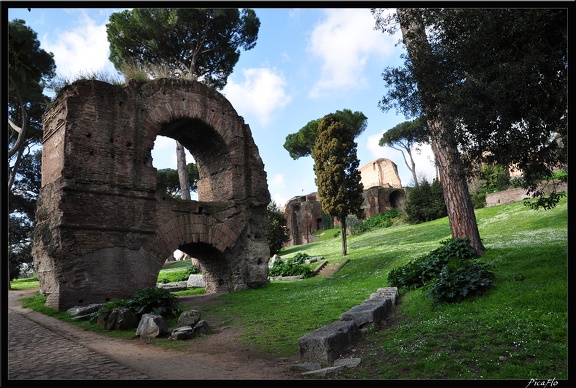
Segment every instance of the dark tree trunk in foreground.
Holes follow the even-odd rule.
[[[428,121],[432,147],[435,157],[446,204],[453,238],[467,238],[478,255],[483,255],[485,248],[482,244],[470,195],[468,191],[465,173],[458,151],[451,138],[447,123],[442,121],[441,107],[435,104],[434,96],[437,91],[434,83],[433,64],[427,62],[427,58],[431,58],[431,49],[417,9],[405,8],[399,8],[397,12],[400,22],[404,42],[413,65],[413,70],[420,90],[422,94],[423,108]]]

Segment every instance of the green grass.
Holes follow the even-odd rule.
[[[456,304],[434,305],[422,289],[402,293],[394,315],[400,319],[396,324],[386,329],[370,332],[362,342],[364,349],[360,366],[325,378],[330,379],[478,379],[497,380],[506,379],[568,379],[568,248],[567,201],[565,197],[555,209],[535,211],[523,206],[522,202],[476,210],[477,222],[486,252],[481,260],[494,265],[496,287],[485,295]],[[300,252],[313,256],[322,256],[333,264],[350,259],[331,279],[316,277],[302,280],[272,282],[263,288],[235,292],[219,296],[222,304],[205,308],[202,315],[216,318],[228,325],[243,327],[242,342],[255,345],[262,355],[277,357],[298,355],[298,339],[309,332],[339,319],[341,314],[366,299],[379,288],[388,286],[387,275],[390,270],[406,264],[410,260],[439,247],[441,241],[451,237],[448,218],[416,225],[403,224],[348,237],[348,256],[341,256],[341,237],[332,237],[338,229],[328,231],[322,238],[312,243],[283,249],[278,255],[288,259]]]

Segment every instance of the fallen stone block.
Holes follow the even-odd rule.
[[[205,288],[206,285],[202,274],[190,274],[187,283],[187,287],[190,288]]]
[[[377,327],[384,318],[385,318],[388,311],[388,306],[387,299],[371,299],[363,302],[362,304],[354,306],[346,312],[341,314],[340,319],[344,321],[354,321],[361,330]]]
[[[360,339],[362,334],[355,321],[351,320],[345,321],[337,321],[316,330],[305,335],[298,340],[298,344],[300,348],[300,357],[303,362],[318,362],[324,367],[329,366],[351,345],[355,343]]]
[[[386,287],[384,288],[380,288],[374,293],[370,295],[370,299],[381,299],[390,298],[393,305],[397,305],[399,297],[398,288],[396,287]]]
[[[143,339],[147,339],[165,336],[170,335],[170,332],[168,326],[160,315],[150,314],[144,314],[141,318],[136,331],[136,335],[141,337]]]
[[[136,328],[139,324],[137,316],[128,308],[124,307],[117,307],[110,310],[106,311],[99,315],[97,319],[97,326],[104,328],[108,330],[127,330]]]
[[[198,310],[193,310],[188,310],[181,313],[178,319],[178,327],[185,326],[192,326],[192,327],[198,323],[200,321],[201,317],[201,312]]]
[[[181,326],[172,331],[172,332],[170,336],[171,339],[178,340],[184,340],[188,339],[193,338],[194,334],[194,328],[191,326]]]

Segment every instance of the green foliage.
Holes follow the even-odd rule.
[[[157,190],[168,195],[173,198],[177,199],[182,198],[178,171],[170,168],[165,169],[161,169],[157,171]],[[188,163],[186,166],[187,169],[191,192],[197,191],[197,185],[199,178],[199,174],[195,163]]]
[[[105,307],[91,315],[92,321],[103,313],[117,307],[124,307],[128,308],[140,319],[145,314],[152,314],[159,315],[165,318],[175,317],[182,311],[178,304],[178,298],[167,290],[162,288],[152,287],[148,287],[139,291],[128,299],[116,299],[107,303]]]
[[[532,196],[535,200],[524,200],[524,205],[534,210],[542,209],[549,210],[555,207],[559,203],[562,198],[567,197],[567,193],[564,191],[560,191],[556,189],[557,182],[567,182],[567,170],[560,170],[551,174],[547,179],[547,184],[552,184],[554,188],[547,197],[544,193],[544,188],[540,188],[533,193]]]
[[[313,276],[313,271],[309,265],[305,264],[305,260],[309,258],[308,254],[303,253],[299,253],[293,257],[289,259],[284,259],[280,258],[275,261],[273,267],[269,271],[269,276],[297,276],[302,275],[304,279]]]
[[[379,142],[379,146],[388,146],[393,148],[397,145],[405,149],[408,149],[415,145],[429,142],[429,136],[426,121],[424,117],[419,117],[413,120],[401,123],[390,129],[384,132]]]
[[[422,287],[430,280],[437,276],[450,259],[464,260],[476,257],[475,251],[468,243],[466,239],[451,239],[453,240],[441,241],[442,246],[424,255],[412,260],[404,266],[391,270],[388,276],[388,281],[391,286],[397,287],[403,289],[410,289]]]
[[[174,263],[174,266],[160,271],[157,282],[160,283],[169,283],[183,281],[187,281],[191,274],[197,274],[201,273],[200,268],[191,264],[191,260],[183,260],[178,262]]]
[[[321,119],[317,119],[308,122],[305,126],[295,133],[287,135],[284,147],[289,153],[291,157],[295,160],[299,158],[311,155],[318,136],[318,127],[320,124]],[[354,134],[354,139],[364,131],[367,126],[367,118],[363,113],[358,111],[354,112],[348,109],[340,111],[339,110],[334,113]]]
[[[567,170],[563,169],[563,170],[554,171],[551,177],[551,179],[553,179],[558,180],[563,182],[567,182],[568,177],[568,173]]]
[[[217,89],[222,89],[227,84],[227,79],[240,57],[240,49],[249,50],[255,47],[260,24],[253,9],[217,8],[136,8],[112,14],[107,25],[107,34],[110,45],[110,60],[117,69],[121,70],[126,66],[139,65],[154,77],[158,68],[164,66],[169,68],[174,77],[194,77]]]
[[[398,11],[395,16],[406,19],[406,25],[416,26],[410,19],[421,21],[422,26],[409,32],[422,32],[422,36],[410,38],[408,50],[417,57],[406,56],[403,67],[385,69],[383,76],[388,92],[378,104],[383,111],[396,107],[407,117],[419,117],[426,106],[442,107],[439,117],[434,117],[442,122],[441,126],[451,137],[442,139],[443,145],[464,156],[462,160],[471,163],[483,159],[488,151],[492,161],[503,166],[514,166],[523,172],[526,189],[534,190],[543,177],[549,174],[554,167],[565,167],[568,159],[568,42],[568,13],[566,9],[520,9],[516,8],[482,9],[413,8]],[[375,12],[379,29],[390,32],[388,21],[382,12]],[[436,112],[425,112],[430,117]]]
[[[493,266],[486,263],[481,263],[476,260],[465,261],[467,260],[450,259],[447,263],[433,280],[427,295],[433,298],[436,303],[449,303],[460,302],[471,297],[483,294],[494,286],[495,275],[492,271]]]
[[[320,119],[316,119],[309,122],[297,132],[292,134],[287,135],[283,146],[289,153],[291,157],[295,160],[301,157],[309,156],[316,140],[317,134],[317,129]]]
[[[469,297],[482,294],[494,285],[495,274],[490,270],[491,266],[487,264],[477,262],[477,256],[475,251],[468,243],[467,239],[460,238],[440,242],[444,245],[409,262],[405,265],[391,270],[388,275],[388,285],[404,290],[410,290],[426,286],[428,288],[427,295],[433,298],[435,303],[450,302],[459,302]]]
[[[407,216],[407,221],[413,224],[430,221],[447,216],[447,208],[444,200],[443,191],[440,181],[435,178],[431,185],[425,178],[418,186],[408,189],[408,194],[405,209]]]
[[[8,75],[4,90],[7,90],[5,127],[3,128],[7,142],[7,175],[6,184],[9,200],[9,213],[2,216],[9,219],[9,235],[8,258],[10,279],[18,277],[22,264],[32,265],[31,250],[32,231],[35,224],[35,213],[37,195],[39,194],[41,178],[40,166],[41,162],[41,151],[31,151],[32,148],[40,144],[42,136],[42,117],[50,100],[44,93],[45,86],[49,79],[55,75],[56,66],[52,53],[48,53],[40,47],[36,32],[26,25],[25,20],[15,19],[8,23],[7,45]]]
[[[39,282],[37,278],[38,277],[31,277],[29,278],[23,278],[15,279],[10,282],[10,289],[13,290],[21,290],[31,288],[35,288],[39,287]]]
[[[319,122],[317,139],[312,150],[312,156],[314,160],[315,181],[317,186],[321,204],[324,212],[338,218],[342,225],[342,230],[346,231],[346,217],[351,214],[360,214],[363,200],[363,186],[358,168],[359,162],[356,149],[357,145],[354,141],[355,128],[347,126],[348,121],[343,119],[338,114],[328,114]],[[346,256],[346,233],[342,232],[342,253]]]
[[[411,121],[407,121],[399,124],[392,128],[385,131],[378,143],[381,146],[387,146],[400,151],[404,155],[404,150],[408,155],[410,162],[404,157],[405,164],[413,176],[414,183],[417,187],[419,184],[415,168],[415,163],[412,156],[412,146],[419,154],[421,145],[425,143],[430,143],[428,129],[425,117],[421,116]]]
[[[478,209],[482,208],[486,206],[486,193],[476,193],[478,194],[471,195],[471,199],[474,209]]]
[[[355,234],[363,233],[374,229],[391,227],[395,221],[401,218],[401,215],[399,209],[395,208],[386,212],[382,212],[367,219],[354,226],[349,224],[352,230],[352,233]]]
[[[274,201],[267,206],[268,215],[270,224],[269,225],[268,243],[270,250],[270,257],[276,254],[279,252],[286,242],[290,241],[289,231],[287,225],[287,218]]]
[[[41,162],[42,154],[40,150],[33,153],[25,155],[19,159],[18,171],[16,175],[11,189],[8,193],[9,204],[8,225],[8,256],[10,279],[16,278],[20,276],[23,269],[33,268],[32,247],[33,236],[36,223],[35,215],[37,199],[40,191],[41,181]]]
[[[479,179],[479,186],[477,191],[481,193],[490,193],[505,190],[510,187],[510,177],[507,168],[497,164],[484,164],[481,169],[478,177]]]
[[[540,196],[536,195],[534,201],[528,200],[523,201],[524,205],[534,210],[542,209],[549,210],[555,207],[559,203],[562,198],[567,196],[566,192],[553,192],[548,196]]]

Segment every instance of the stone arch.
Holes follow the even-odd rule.
[[[42,187],[38,201],[37,222],[33,253],[42,292],[47,295],[47,305],[62,311],[72,306],[128,297],[142,288],[155,286],[157,276],[166,258],[176,249],[196,255],[202,266],[207,292],[226,292],[261,286],[268,281],[267,206],[270,202],[264,167],[248,126],[226,98],[216,91],[198,82],[169,79],[159,79],[145,83],[131,82],[125,87],[92,80],[77,81],[60,92],[56,100],[44,116]],[[169,198],[156,191],[156,170],[153,166],[151,153],[157,136],[167,136],[177,140],[192,153],[199,169],[198,201],[185,201]]]

